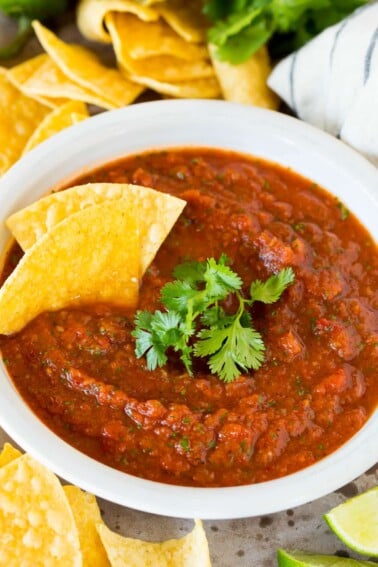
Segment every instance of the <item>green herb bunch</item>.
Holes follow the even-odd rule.
[[[217,262],[213,257],[203,262],[188,262],[177,266],[174,271],[175,280],[165,285],[161,291],[161,301],[166,311],[157,310],[153,313],[146,311],[137,311],[133,335],[137,341],[135,351],[138,358],[146,356],[148,370],[153,370],[164,365],[168,359],[167,351],[171,349],[178,353],[188,373],[192,376],[193,357],[206,358],[211,372],[226,382],[230,382],[249,369],[258,369],[264,361],[265,348],[261,334],[254,328],[250,311],[254,302],[258,301],[269,304],[278,300],[283,292],[295,280],[292,268],[286,268],[271,276],[264,283],[257,279],[251,284],[248,298],[242,295],[243,280],[229,266],[231,260],[223,253]],[[222,305],[231,293],[235,297],[238,306],[233,314],[226,312]]]
[[[204,11],[212,22],[208,35],[209,42],[216,46],[216,54],[218,58],[236,64],[246,61],[249,57],[263,45],[272,40],[270,46],[274,56],[280,57],[297,49],[324,29],[340,21],[360,6],[366,4],[369,0],[214,0],[206,0],[204,4]]]

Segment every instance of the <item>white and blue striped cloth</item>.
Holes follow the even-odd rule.
[[[268,84],[287,104],[298,117],[338,137],[356,149],[378,166],[378,0],[362,7],[338,24],[327,29],[298,51],[287,57],[277,65],[269,77]]]

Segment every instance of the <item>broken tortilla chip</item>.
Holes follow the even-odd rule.
[[[155,22],[146,22],[132,14],[128,13],[120,13],[115,16],[116,21],[119,22],[119,26],[124,32],[123,38],[127,46],[127,54],[133,59],[143,59],[158,56],[169,56],[190,61],[199,60],[209,58],[209,54],[206,46],[187,42],[174,31],[164,20],[160,19]]]
[[[84,103],[76,101],[70,101],[59,107],[46,116],[45,118],[37,128],[29,139],[24,149],[24,153],[26,153],[44,141],[62,130],[71,126],[89,117],[86,105]]]
[[[194,42],[198,43],[206,41],[206,31],[209,26],[209,22],[202,10],[203,6],[202,0],[167,0],[157,4],[154,7],[159,14],[169,25],[173,30],[185,40],[189,42]]]
[[[134,212],[125,201],[119,200],[105,202],[85,209],[71,215],[56,225],[44,235],[27,251],[0,290],[0,334],[11,334],[20,330],[37,315],[45,311],[54,311],[67,306],[93,302],[114,304],[129,308],[135,307],[138,299],[140,260],[139,227]]]
[[[70,505],[78,531],[83,561],[83,567],[111,567],[104,547],[99,536],[96,525],[102,522],[101,514],[94,495],[83,491],[79,488],[71,485],[66,485],[63,489]]]
[[[180,539],[174,539],[159,543],[153,543],[125,537],[113,532],[103,523],[98,524],[97,528],[103,544],[105,548],[112,567],[211,567],[207,538],[200,520],[196,520],[194,529],[187,535]]]
[[[108,12],[124,12],[132,14],[136,16],[141,20],[146,22],[150,22],[158,20],[159,14],[148,6],[154,3],[152,1],[141,3],[131,0],[82,0],[79,4],[77,10],[77,24],[79,29],[83,36],[90,40],[101,41],[107,43],[111,43],[111,38],[105,26],[105,17]]]
[[[134,101],[141,93],[144,89],[139,85],[130,81],[124,77],[120,71],[104,66],[96,55],[87,49],[79,45],[69,44],[62,41],[54,34],[37,21],[33,21],[33,27],[38,38],[42,46],[51,58],[65,75],[75,83],[101,97],[103,97],[116,107],[122,107],[127,105]]]
[[[107,28],[111,36],[118,63],[122,70],[131,76],[137,76],[148,77],[156,81],[171,82],[177,82],[214,77],[214,70],[209,60],[201,59],[191,61],[182,59],[168,55],[159,55],[137,60],[132,58],[129,51],[128,35],[129,31],[129,20],[124,14],[109,12],[106,16],[105,20]]]
[[[236,65],[225,62],[217,59],[214,46],[210,46],[210,51],[215,72],[217,77],[225,100],[267,108],[274,110],[278,108],[279,100],[277,96],[271,91],[267,85],[267,80],[271,71],[271,67],[268,52],[265,46],[259,49],[249,60],[244,63]]]
[[[73,567],[81,567],[82,563],[78,533],[71,510],[62,488],[56,476],[26,453],[0,468],[0,565],[41,565],[59,567],[65,567],[69,565]]]
[[[35,100],[26,96],[13,85],[9,80],[5,69],[0,68],[0,176],[4,173],[18,160],[22,153],[24,146],[36,128],[50,111],[49,108]]]
[[[18,449],[14,448],[11,444],[7,443],[5,443],[1,452],[0,453],[0,468],[8,464],[22,455],[22,454]]]
[[[43,236],[55,226],[69,216],[89,207],[109,201],[122,200],[122,207],[128,207],[134,218],[139,218],[140,250],[140,275],[142,276],[186,205],[186,202],[171,195],[140,186],[124,184],[94,183],[74,187],[49,195],[15,213],[6,220],[6,224],[24,251],[28,250]]]

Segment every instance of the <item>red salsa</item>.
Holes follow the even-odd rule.
[[[12,379],[25,400],[44,423],[71,445],[103,463],[137,476],[167,483],[200,486],[226,486],[261,482],[292,473],[314,463],[335,450],[363,426],[376,407],[378,396],[377,366],[378,356],[378,266],[376,246],[367,232],[339,201],[310,181],[280,166],[240,154],[208,149],[181,149],[130,156],[76,179],[74,184],[92,182],[123,182],[144,185],[179,196],[188,204],[142,280],[138,309],[158,310],[161,286],[171,280],[173,267],[187,259],[202,260],[226,253],[247,287],[257,278],[262,280],[286,266],[292,266],[296,279],[276,304],[254,306],[254,326],[262,334],[266,347],[265,362],[259,370],[248,373],[227,384],[209,373],[206,363],[196,360],[193,377],[188,376],[179,360],[172,357],[165,367],[149,372],[145,360],[135,358],[133,336],[134,314],[100,304],[41,314],[16,335],[0,338],[0,348]],[[10,272],[19,254],[14,246],[5,266],[3,277]]]

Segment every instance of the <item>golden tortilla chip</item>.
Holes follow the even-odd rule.
[[[26,153],[44,141],[60,131],[81,121],[89,117],[86,105],[84,103],[76,101],[71,101],[59,107],[48,115],[45,118],[37,128],[29,139],[24,149],[24,153]]]
[[[268,52],[265,46],[261,48],[245,63],[234,65],[217,59],[215,55],[216,50],[214,46],[210,46],[210,51],[215,72],[221,87],[224,99],[229,101],[272,109],[277,109],[279,105],[279,98],[267,87],[267,79],[271,71],[271,67]]]
[[[67,100],[75,100],[93,104],[102,108],[109,109],[113,109],[118,106],[110,101],[106,95],[102,96],[95,93],[89,89],[85,88],[68,78],[48,55],[44,54],[39,60],[40,65],[34,69],[34,73],[24,80],[24,82],[19,84],[19,88],[26,94],[32,97],[45,100],[45,97],[55,98],[59,100],[63,97]]]
[[[120,22],[119,27],[125,30],[123,38],[127,44],[127,52],[130,57],[134,59],[141,59],[158,56],[168,56],[191,61],[209,58],[208,50],[206,46],[189,43],[183,39],[166,23],[161,19],[155,22],[146,22],[131,14],[126,13],[116,14],[116,21]]]
[[[8,464],[16,459],[22,455],[22,454],[18,449],[14,448],[11,444],[7,443],[5,443],[1,452],[0,453],[0,468]]]
[[[156,80],[146,76],[135,76],[132,77],[135,82],[139,82],[144,85],[162,94],[178,98],[195,98],[212,99],[221,97],[221,93],[219,84],[216,78],[212,77],[207,79],[203,79],[173,83]]]
[[[53,311],[72,305],[94,302],[115,304],[125,307],[135,307],[138,299],[140,260],[139,232],[137,220],[133,211],[126,202],[119,200],[107,202],[87,208],[69,216],[46,233],[26,253],[0,290],[0,334],[11,334],[18,331],[39,314],[45,311]]]
[[[140,267],[142,276],[151,262],[185,206],[186,202],[171,195],[140,186],[125,184],[94,183],[80,186],[75,186],[63,191],[54,193],[13,214],[6,220],[6,224],[24,251],[28,250],[44,235],[69,216],[87,208],[109,201],[122,200],[122,206],[127,206],[134,217],[140,219],[139,225],[140,243]]]
[[[202,12],[203,4],[202,0],[166,0],[155,5],[154,7],[159,14],[170,26],[173,30],[185,40],[189,42],[196,42],[198,43],[206,41],[206,31],[209,26],[209,21]]]
[[[149,22],[158,20],[159,14],[147,6],[155,2],[152,1],[141,3],[131,0],[80,0],[77,10],[77,24],[82,35],[91,40],[101,41],[107,43],[111,43],[111,38],[104,24],[106,14],[111,11],[128,13],[133,14],[145,22]]]
[[[7,72],[7,78],[18,88],[23,92],[50,108],[56,108],[64,103],[68,102],[69,98],[51,99],[46,97],[35,95],[31,95],[24,90],[23,87],[24,83],[37,71],[48,58],[48,54],[41,54],[11,68]]]
[[[15,163],[19,158],[27,141],[36,128],[45,117],[50,110],[46,106],[31,98],[26,96],[13,85],[8,79],[6,70],[0,67],[0,176]]]
[[[116,107],[122,107],[131,103],[139,96],[144,89],[140,86],[124,78],[120,71],[104,66],[95,54],[80,45],[66,44],[49,30],[36,21],[33,21],[33,27],[38,38],[41,44],[45,50],[64,74],[75,83],[107,100]]]
[[[10,566],[24,566],[41,565],[55,567],[81,567],[82,563],[78,535],[73,516],[62,488],[56,476],[26,453],[0,469],[0,564]]]
[[[111,567],[103,545],[99,536],[96,525],[102,522],[100,511],[95,498],[92,494],[83,491],[78,487],[69,485],[63,487],[66,496],[73,513],[74,518],[78,531],[83,561],[83,567]]]
[[[167,55],[161,55],[137,60],[132,58],[129,52],[128,34],[129,26],[129,19],[122,14],[114,12],[109,12],[105,19],[106,25],[112,38],[114,48],[119,66],[131,76],[137,76],[148,77],[157,81],[170,82],[178,82],[206,78],[214,76],[214,71],[209,61],[202,59],[191,61],[185,60]]]
[[[130,538],[123,537],[107,528],[103,523],[98,524],[97,528],[110,561],[112,567],[211,567],[208,544],[201,520],[196,520],[194,529],[186,536],[180,539],[174,539],[159,543],[152,543]]]

